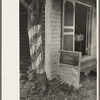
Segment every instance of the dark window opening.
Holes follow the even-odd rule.
[[[91,26],[92,22],[91,24],[92,21],[89,14],[90,12],[90,8],[86,6],[76,3],[75,8],[75,51],[78,51],[82,52],[82,55],[87,55],[91,53],[91,49],[90,51],[91,47],[91,32],[88,30],[91,30],[90,24]]]

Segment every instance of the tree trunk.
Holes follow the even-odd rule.
[[[44,61],[44,57],[42,43],[42,35],[41,37],[42,33],[41,27],[42,11],[43,3],[45,3],[44,0],[26,0],[28,1],[21,0],[22,2],[24,1],[23,5],[24,3],[24,5],[28,10],[28,33],[29,39],[30,51],[31,61],[31,65],[32,69],[36,71],[37,75],[37,78],[39,82],[40,83],[42,88],[44,92],[44,94],[47,90],[48,86],[48,82],[45,70],[44,63],[45,65]],[[26,6],[27,4],[27,8]]]

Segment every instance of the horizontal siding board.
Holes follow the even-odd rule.
[[[54,26],[60,26],[61,28],[61,26],[60,22],[59,24],[57,23],[53,23],[53,21],[51,25]]]
[[[59,28],[58,30],[51,30],[52,35],[56,35],[57,34],[58,35],[59,33],[59,36],[61,32]]]
[[[61,10],[60,6],[61,7],[60,3],[59,6],[53,6],[52,4],[52,9],[60,11]]]
[[[54,35],[56,37],[54,37],[51,39],[52,43],[58,42],[59,43],[60,42],[60,38],[58,38]]]
[[[56,46],[56,45],[60,45],[60,41],[58,44],[57,40],[54,44],[52,41],[51,45]]]
[[[51,30],[61,29],[61,26],[57,26],[51,25]]]
[[[54,57],[52,57],[51,61],[54,61],[52,62],[57,61],[58,61],[59,58],[57,54],[56,58]]]
[[[48,18],[47,17],[46,21],[47,22],[47,19],[48,19],[48,20],[50,23],[49,22],[50,27],[47,27],[51,30],[48,32],[46,33],[48,36],[48,33],[49,33],[49,37],[45,37],[48,38],[47,41],[49,38],[49,45],[48,43],[49,47],[48,47],[49,49],[48,50],[49,58],[47,58],[49,62],[48,63],[50,67],[51,71],[50,74],[51,72],[51,79],[56,77],[57,72],[57,68],[59,59],[58,60],[59,56],[60,42],[61,41],[60,36],[61,38],[61,0],[46,0],[48,1],[50,5],[49,8],[50,6],[49,10],[51,10],[47,12],[49,13],[48,16],[49,14]],[[47,23],[46,24],[48,25],[48,23]]]
[[[59,16],[55,15],[52,15],[51,13],[51,18],[55,18],[55,20],[58,19],[60,20],[61,16],[57,15]]]
[[[52,64],[51,69],[54,67],[56,69],[58,65],[58,61],[53,62],[53,60],[50,64],[51,66]],[[55,73],[56,73],[56,72],[55,71]]]
[[[51,38],[59,38],[60,37],[59,33],[58,35],[52,35]]]
[[[56,44],[54,43],[58,44],[57,43],[59,44],[60,43],[60,39],[59,36],[61,35],[57,36],[58,35],[53,35],[51,40],[51,44]]]
[[[59,23],[57,24],[61,23],[61,20],[57,19],[55,20],[53,17],[51,21],[53,23]]]
[[[51,45],[51,49],[54,48],[58,49],[58,51],[60,47],[58,43],[57,45]]]
[[[55,9],[55,11],[52,7],[51,10],[50,14],[59,14],[61,17],[61,8],[59,9]]]

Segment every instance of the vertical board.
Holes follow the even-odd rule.
[[[80,52],[76,52],[70,51],[61,50],[60,53],[60,61],[58,69],[58,77],[64,82],[68,83],[69,85],[73,85],[75,89],[76,88],[79,88],[79,84],[80,74],[80,67],[81,53]]]

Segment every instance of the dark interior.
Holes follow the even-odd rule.
[[[28,30],[28,13],[24,6],[21,4],[20,5],[20,14],[19,12],[20,16],[20,20],[19,18],[20,22],[19,20],[20,24],[20,72],[22,73],[26,73],[28,69],[28,68],[30,65],[31,64],[30,60],[29,45],[28,32],[27,28]]]
[[[83,33],[83,38],[84,38],[81,44],[80,45],[82,46],[79,46],[75,41],[75,50],[78,51],[82,52],[82,55],[85,55],[85,51],[86,37],[86,26],[87,12],[87,7],[83,5],[76,3],[75,14],[75,27],[76,25],[75,30],[75,34],[81,33],[82,35]],[[79,49],[80,47],[80,51]]]

